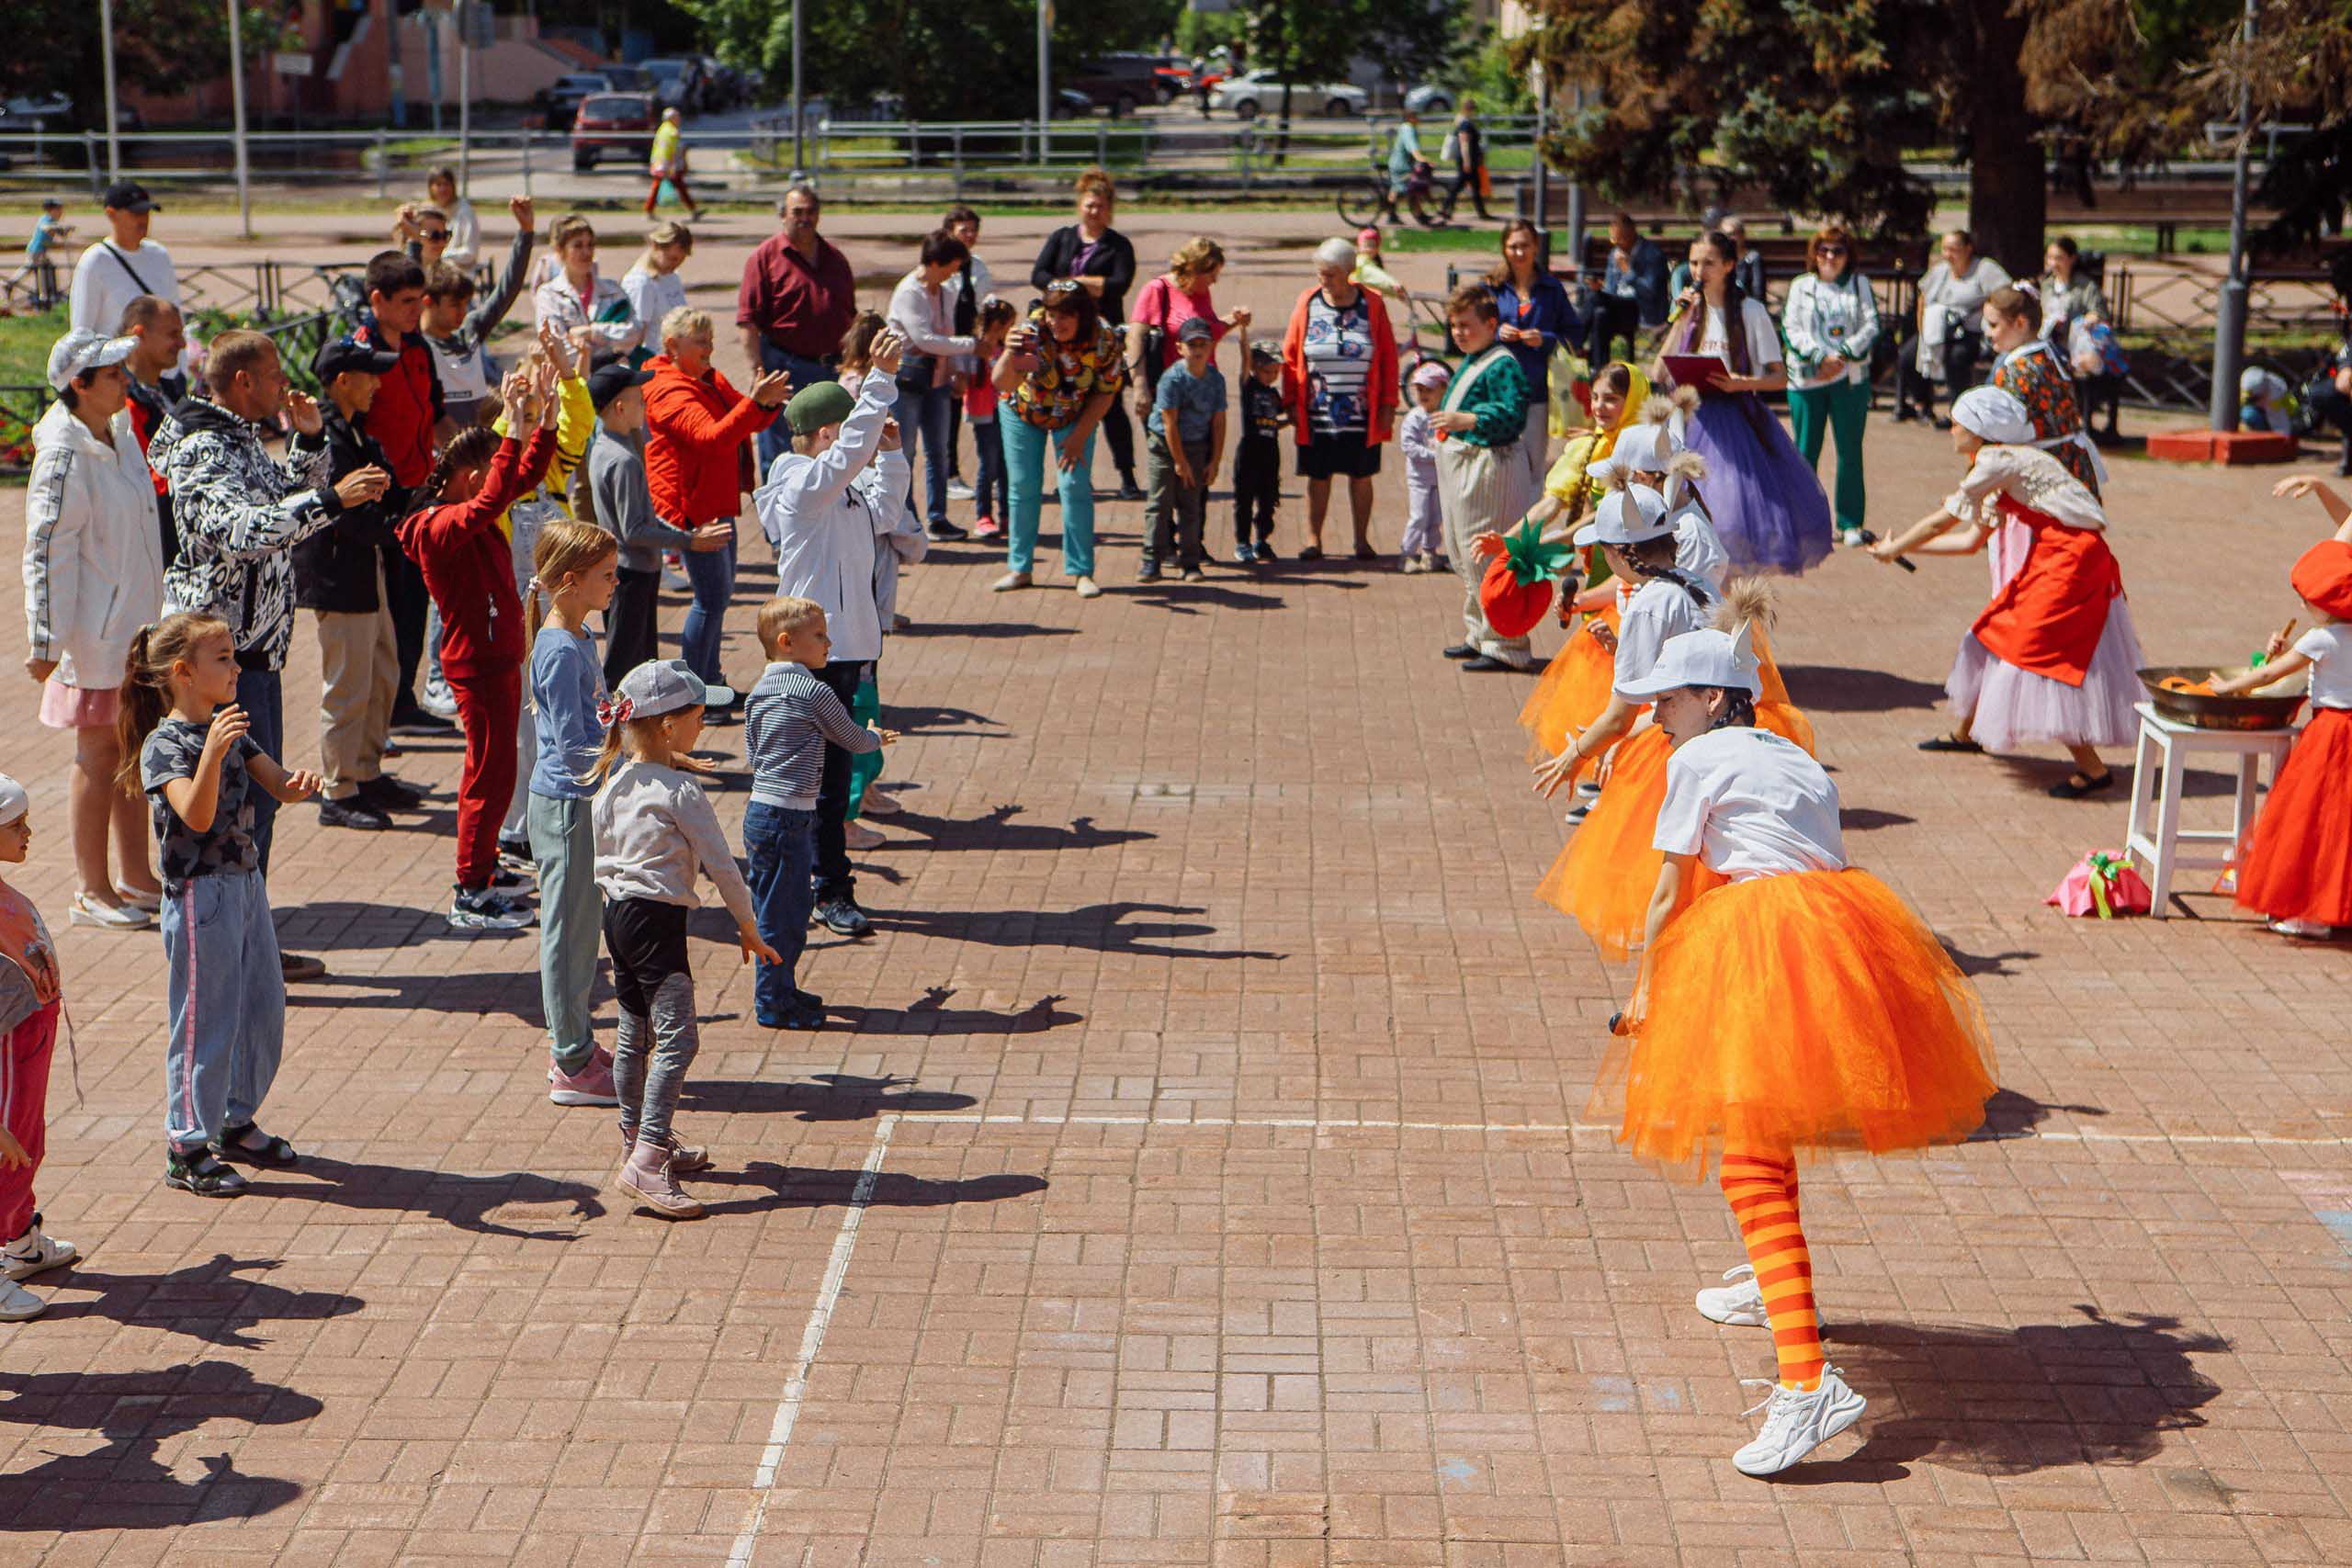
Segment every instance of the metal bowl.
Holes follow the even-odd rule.
[[[2290,728],[2307,698],[2301,692],[2288,695],[2211,695],[2168,690],[2158,683],[2169,676],[2201,682],[2210,677],[2214,665],[2148,667],[2136,671],[2158,713],[2172,722],[2203,729],[2249,731]]]

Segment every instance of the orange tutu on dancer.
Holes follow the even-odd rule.
[[[2292,586],[2317,624],[2290,643],[2285,632],[2272,637],[2265,665],[2213,684],[2217,695],[2249,693],[2308,671],[2312,713],[2264,804],[2238,872],[2235,902],[2267,918],[2272,931],[2290,937],[2325,938],[2334,928],[2352,927],[2352,510],[2328,488],[2308,480],[2288,480],[2280,491],[2301,484],[2316,492],[2341,521],[2339,535],[2307,550],[2292,570]]]
[[[1621,688],[1621,694],[1649,698],[1670,749],[1652,844],[1662,858],[1645,929],[1647,951],[1633,1004],[1614,1028],[1625,1043],[1608,1061],[1588,1113],[1610,1117],[1630,1153],[1690,1178],[1714,1164],[1749,1258],[1723,1286],[1698,1292],[1696,1310],[1718,1325],[1770,1328],[1779,1374],[1761,1433],[1733,1456],[1736,1468],[1756,1477],[1781,1472],[1860,1418],[1866,1404],[1825,1359],[1800,1210],[1796,1158],[1817,1149],[1889,1152],[1960,1142],[1979,1126],[1994,1086],[1992,1049],[1974,992],[1926,927],[1882,882],[1846,864],[1837,788],[1821,766],[1792,743],[1753,726],[1757,666],[1744,625],[1736,636],[1703,629],[1669,641],[1649,675]],[[1685,886],[1702,869],[1717,884],[1690,900]]]

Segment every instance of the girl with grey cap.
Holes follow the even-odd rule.
[[[736,920],[743,958],[781,959],[758,932],[752,898],[707,796],[692,775],[711,771],[691,754],[704,727],[704,710],[731,704],[733,692],[703,682],[681,661],[648,661],[626,675],[605,708],[606,739],[588,778],[600,784],[593,807],[596,883],[604,897],[604,934],[612,962],[619,1014],[612,1069],[625,1156],[616,1186],[662,1219],[699,1218],[703,1206],[677,1185],[677,1175],[709,1167],[707,1152],[677,1143],[671,1121],[687,1070],[698,1051],[697,1017],[685,938],[689,915],[698,905],[697,878],[707,874]]]
[[[137,340],[77,330],[57,340],[49,357],[48,378],[58,398],[34,427],[35,457],[28,490],[23,567],[28,647],[25,671],[41,687],[40,723],[74,734],[74,759],[69,778],[68,816],[79,885],[67,915],[71,923],[119,931],[146,928],[161,904],[161,889],[150,866],[143,811],[110,784],[121,761],[114,734],[126,655],[140,626],[160,614],[164,570],[152,476],[128,416],[127,361]],[[109,839],[121,865],[119,884],[109,876]]]

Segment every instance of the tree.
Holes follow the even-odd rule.
[[[40,39],[39,46],[0,51],[0,96],[42,97],[60,93],[74,103],[77,122],[96,129],[104,125],[103,54],[96,0],[10,0],[8,26],[20,39]],[[159,93],[173,93],[226,73],[229,57],[226,9],[215,0],[117,0],[113,7],[115,60],[120,84]],[[240,18],[247,65],[259,61],[279,34],[277,14],[248,6]]]

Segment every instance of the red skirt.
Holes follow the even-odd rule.
[[[2301,732],[2262,808],[2237,877],[2236,903],[2272,919],[2294,919],[2341,927],[2352,925],[2352,711],[2321,707]]]

